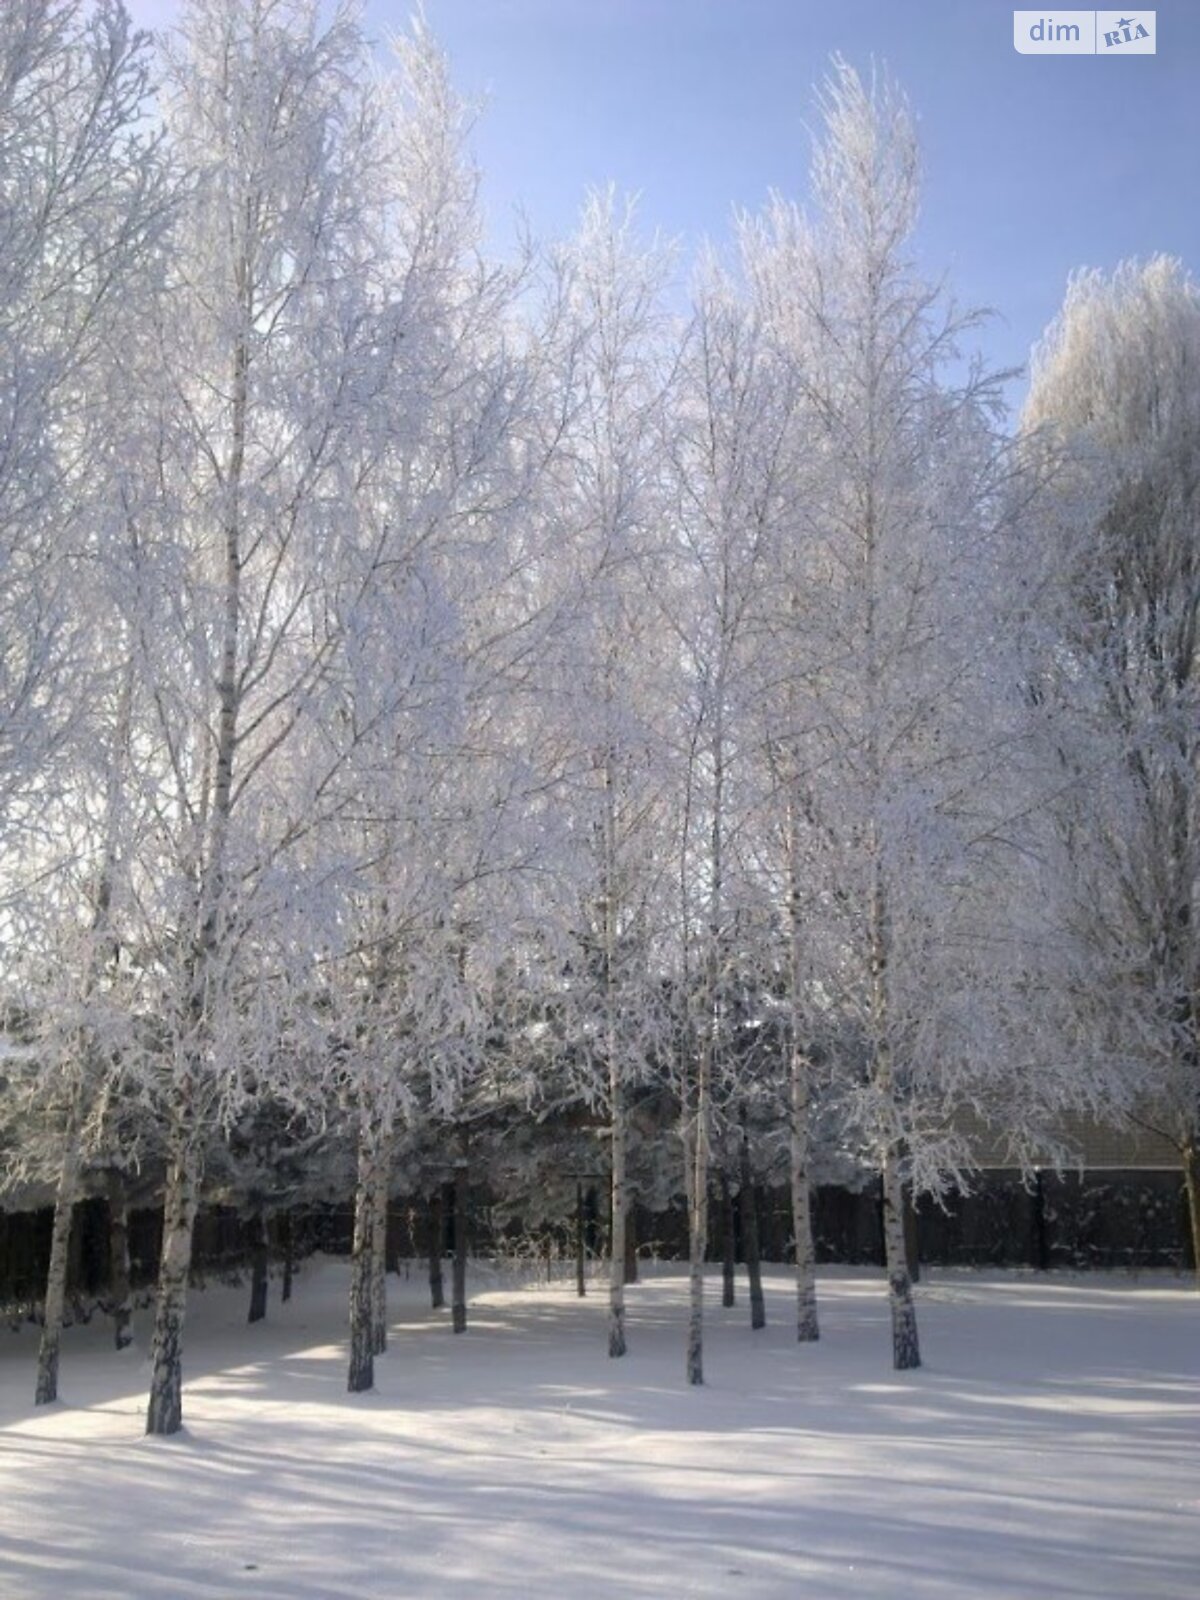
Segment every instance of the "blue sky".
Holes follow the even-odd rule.
[[[459,89],[488,100],[475,139],[492,235],[506,241],[519,204],[542,237],[569,232],[586,186],[610,180],[641,194],[643,222],[693,247],[702,237],[725,238],[733,206],[756,209],[771,188],[805,198],[812,91],[835,49],[862,68],[884,61],[907,90],[919,118],[927,179],[917,256],[928,275],[946,274],[959,301],[999,312],[979,342],[994,365],[1019,365],[1060,302],[1069,270],[1082,265],[1110,268],[1124,257],[1168,250],[1200,271],[1200,0],[1170,0],[1157,6],[1158,55],[1130,58],[1018,55],[1012,45],[1012,7],[993,0],[553,0],[425,0],[426,18],[450,55]],[[377,36],[405,25],[409,0],[367,0],[367,26]],[[177,0],[126,0],[137,19],[156,26],[174,16]]]

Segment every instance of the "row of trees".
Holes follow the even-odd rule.
[[[164,1226],[147,1431],[180,1427],[182,1334],[195,1211],[207,1184],[255,1196],[355,1187],[350,1388],[366,1388],[382,1330],[382,1241],[392,1185],[460,1160],[473,1126],[501,1127],[516,1163],[532,1127],[565,1117],[611,1176],[610,1355],[625,1352],[623,1249],[635,1097],[666,1097],[682,1137],[657,1163],[688,1195],[692,1280],[686,1375],[703,1381],[703,1277],[712,1150],[737,1138],[746,1102],[790,1153],[800,1340],[819,1336],[809,1201],[815,1136],[881,1176],[896,1366],[920,1362],[902,1226],[905,1191],[938,1194],[970,1179],[972,1125],[1004,1128],[1016,1164],[1046,1158],[1064,1107],[1150,1120],[1175,1142],[1198,1211],[1197,666],[1200,301],[1180,265],[1165,260],[1077,278],[1039,357],[1022,427],[1006,430],[998,385],[968,354],[972,324],[909,260],[919,174],[912,120],[897,88],[836,62],[821,98],[810,214],[778,197],[696,268],[689,316],[668,314],[676,257],[639,239],[631,210],[612,193],[593,194],[569,243],[485,256],[466,111],[423,24],[414,24],[381,70],[348,6],[327,17],[315,0],[189,0],[180,30],[160,46],[132,32],[119,0],[12,0],[0,18],[0,606],[0,791],[8,1045],[1,1111],[7,1183],[54,1180],[57,1203],[37,1398],[54,1398],[71,1208],[90,1172],[161,1172]]]

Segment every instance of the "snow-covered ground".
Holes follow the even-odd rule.
[[[508,1286],[476,1277],[470,1332],[454,1338],[446,1314],[429,1312],[422,1281],[389,1279],[391,1347],[370,1396],[345,1393],[344,1263],[309,1263],[287,1308],[273,1298],[268,1323],[246,1327],[244,1292],[218,1288],[192,1297],[185,1360],[186,1435],[170,1441],[142,1437],[148,1315],[140,1315],[138,1349],[117,1356],[101,1318],[64,1336],[62,1404],[33,1410],[35,1330],[0,1335],[0,1593],[4,1600],[234,1600],[364,1600],[728,1596],[799,1600],[1191,1600],[1200,1570],[1200,1302],[1182,1280],[934,1274],[918,1293],[926,1367],[913,1374],[893,1374],[879,1277],[837,1272],[821,1277],[822,1343],[800,1348],[791,1336],[787,1273],[768,1274],[768,1329],[752,1335],[745,1306],[709,1309],[705,1388],[683,1384],[684,1276],[665,1272],[630,1290],[629,1357],[607,1359],[602,1294],[578,1302],[570,1285]]]

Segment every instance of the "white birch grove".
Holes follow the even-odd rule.
[[[118,0],[7,0],[0,10],[0,1188],[4,1204],[54,1205],[35,1401],[56,1399],[77,1202],[108,1194],[116,1345],[131,1341],[127,1208],[161,1198],[163,1217],[146,1431],[183,1426],[183,1330],[198,1208],[231,1203],[248,1216],[260,1321],[271,1219],[293,1200],[353,1201],[347,1388],[369,1391],[388,1338],[386,1239],[392,1197],[435,1194],[431,1255],[439,1262],[454,1193],[453,1331],[467,1331],[467,1199],[484,1197],[551,1240],[571,1223],[584,1293],[585,1191],[609,1189],[590,1222],[607,1245],[607,1353],[624,1356],[632,1214],[686,1204],[690,1285],[684,1378],[703,1384],[710,1190],[719,1178],[728,1258],[738,1198],[754,1327],[765,1322],[754,1188],[790,1183],[797,1342],[819,1338],[812,1191],[836,1164],[879,1183],[895,1367],[921,1363],[904,1213],[971,1182],[978,1125],[1001,1133],[1014,1166],[1066,1158],[1053,1121],[1066,1108],[1160,1134],[1178,1152],[1195,1244],[1200,1235],[1198,512],[1200,489],[1200,298],[1181,264],[1161,258],[1075,279],[1040,352],[1018,438],[1006,437],[997,381],[969,356],[975,322],[912,265],[919,170],[913,118],[894,84],[836,61],[821,96],[809,215],[780,196],[734,227],[732,267],[702,256],[688,316],[672,319],[674,258],[612,189],[590,194],[573,239],[490,258],[468,107],[423,19],[376,52],[353,5],[327,0],[183,0],[179,27],[156,44],[134,33]]]

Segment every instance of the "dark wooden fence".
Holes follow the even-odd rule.
[[[1044,1172],[1026,1187],[1015,1172],[983,1173],[970,1195],[951,1197],[943,1208],[926,1199],[916,1209],[920,1260],[930,1265],[1097,1269],[1190,1268],[1191,1256],[1182,1180],[1168,1171],[1111,1171],[1059,1176]],[[0,1213],[0,1315],[13,1324],[37,1315],[49,1258],[51,1211]],[[820,1262],[878,1266],[883,1262],[879,1190],[870,1184],[860,1191],[829,1187],[815,1192],[814,1226]],[[103,1303],[109,1279],[107,1205],[101,1197],[80,1201],[75,1212],[68,1282],[70,1316],[85,1317]],[[198,1215],[192,1273],[198,1282],[239,1279],[247,1268],[255,1232],[252,1221],[231,1208],[209,1207]],[[337,1255],[350,1251],[352,1207],[342,1203],[291,1213],[291,1247],[297,1260],[319,1249]],[[641,1256],[677,1261],[687,1254],[687,1220],[681,1205],[656,1214],[637,1204],[633,1213]],[[147,1296],[156,1275],[161,1236],[161,1211],[135,1208],[129,1216],[130,1277],[135,1291]],[[758,1197],[762,1257],[769,1261],[788,1261],[792,1247],[790,1203],[786,1191],[768,1190]],[[424,1256],[427,1251],[425,1202],[401,1198],[392,1203],[389,1225],[389,1258]],[[519,1220],[496,1225],[486,1195],[472,1195],[471,1245],[481,1253],[506,1253],[524,1236]],[[572,1217],[545,1235],[564,1259],[574,1252]],[[588,1248],[603,1254],[605,1229],[591,1220]],[[711,1252],[715,1260],[722,1254],[714,1206]]]

